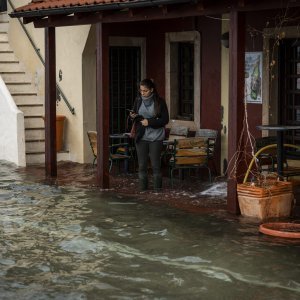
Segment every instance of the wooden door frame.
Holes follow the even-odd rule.
[[[278,63],[278,50],[274,53],[272,53],[272,49],[270,49],[270,40],[275,39],[276,41],[276,36],[282,32],[284,32],[286,39],[296,39],[300,37],[299,27],[293,26],[289,26],[287,27],[283,27],[279,30],[274,28],[270,28],[264,29],[263,33],[264,37],[263,54],[263,76],[262,74],[263,81],[262,94],[263,98],[262,105],[262,124],[266,125],[272,123],[276,123],[279,121],[278,110],[280,104],[278,92],[279,88],[278,81],[279,68]],[[271,71],[270,69],[270,65],[273,58],[277,62],[273,67]],[[275,76],[270,82],[270,71]],[[268,133],[267,131],[262,133],[267,137]]]

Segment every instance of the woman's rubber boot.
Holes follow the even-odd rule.
[[[139,189],[140,191],[144,191],[148,189],[148,179],[146,178],[140,178],[139,181]]]
[[[162,178],[159,174],[159,176],[154,176],[153,178],[154,190],[158,192],[162,190]]]

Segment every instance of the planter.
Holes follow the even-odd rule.
[[[64,123],[66,118],[64,115],[56,115],[56,150],[57,152],[62,151],[63,147],[64,128]],[[45,117],[42,118],[45,120]]]
[[[253,217],[258,218],[262,220],[270,218],[275,218],[286,217],[290,216],[294,197],[292,189],[292,184],[289,182],[276,181],[272,181],[271,184],[267,185],[261,187],[252,185],[250,183],[238,184],[237,188],[238,194],[238,200],[242,216]]]
[[[63,148],[63,144],[64,128],[64,124],[66,117],[63,115],[56,115],[56,148],[57,152],[61,151]]]
[[[262,233],[273,236],[277,237],[293,239],[300,239],[300,224],[294,223],[265,223],[260,225],[259,230]]]

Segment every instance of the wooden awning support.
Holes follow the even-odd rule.
[[[108,39],[106,35],[103,35],[102,27],[102,23],[97,23],[96,28],[96,79],[97,83],[96,87],[97,127],[97,185],[101,188],[109,188],[109,89],[103,89],[103,86],[109,86],[108,73]],[[55,38],[55,27],[47,27],[45,30],[45,156],[46,176],[57,177],[57,164],[56,141],[56,61]]]
[[[57,177],[57,164],[56,141],[56,58],[55,27],[49,27],[45,29],[45,156],[46,176]]]
[[[244,95],[245,51],[245,17],[244,13],[232,10],[230,14],[230,22],[229,41],[230,43],[229,50],[229,118],[228,125],[229,123],[228,138],[228,156],[229,166],[228,175],[233,175],[233,169],[235,166],[234,162],[238,150],[240,137],[242,131],[244,115]],[[232,213],[239,214],[239,208],[237,196],[237,183],[243,179],[242,175],[243,171],[241,164],[237,164],[237,168],[235,174],[236,178],[230,178],[228,182],[227,195],[227,210]]]
[[[97,158],[97,185],[101,188],[109,188],[109,95],[108,64],[109,59],[108,54],[108,38],[103,35],[102,24],[100,22],[96,24],[96,92],[97,126]],[[104,92],[103,86],[107,87]]]

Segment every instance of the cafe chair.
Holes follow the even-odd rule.
[[[208,170],[209,180],[211,183],[211,171],[209,165],[209,147],[207,139],[196,137],[189,138],[174,140],[174,145],[171,158],[169,161],[169,175],[172,188],[173,186],[174,172],[175,170],[190,169],[188,170],[195,169],[205,168]]]
[[[113,162],[117,162],[120,168],[120,163],[121,161],[126,162],[124,161],[128,162],[131,158],[131,155],[127,154],[126,149],[125,151],[126,147],[128,150],[129,146],[128,143],[117,143],[119,144],[114,144],[109,146],[110,150],[109,159],[109,172],[111,172]],[[93,162],[93,166],[94,166],[97,159],[97,132],[95,131],[88,131],[87,133],[90,144],[94,157]]]
[[[265,169],[268,171],[275,172],[275,166],[277,163],[277,148],[275,147],[273,148],[267,149],[260,154],[258,155],[257,160],[259,170],[257,171],[261,172]],[[255,152],[259,151],[261,149],[266,146],[274,144],[277,144],[277,137],[275,136],[269,136],[267,137],[256,138],[255,141]]]
[[[87,133],[89,141],[94,158],[93,161],[93,166],[94,166],[97,159],[97,132],[95,131],[87,131]]]

